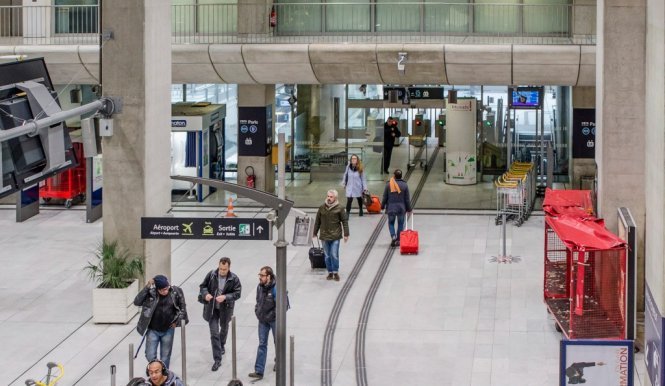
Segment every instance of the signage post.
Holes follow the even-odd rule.
[[[277,297],[276,344],[277,368],[276,367],[277,386],[286,386],[286,316],[287,296],[286,267],[287,255],[284,222],[293,206],[293,201],[284,199],[285,173],[284,134],[280,132],[279,137],[279,197],[262,191],[214,179],[183,176],[171,176],[172,179],[210,186],[220,190],[232,192],[249,198],[273,209],[268,219],[240,218],[176,218],[172,217],[156,218],[142,218],[142,238],[181,239],[185,238],[200,239],[234,239],[257,240],[271,240],[272,223],[278,228],[278,239],[275,244],[276,250]],[[266,227],[266,232],[262,231],[259,227]]]

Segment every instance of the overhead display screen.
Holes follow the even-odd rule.
[[[520,87],[516,88],[511,88],[510,91],[509,107],[515,109],[536,109],[542,107],[542,88],[536,87],[532,87],[528,88],[524,87]]]

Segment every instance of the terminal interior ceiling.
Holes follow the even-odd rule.
[[[411,100],[386,104],[386,95],[391,86],[358,84],[340,85],[303,85],[277,84],[275,88],[273,145],[277,143],[277,134],[283,132],[288,146],[286,177],[286,194],[300,206],[317,207],[328,189],[335,188],[344,193],[340,185],[346,159],[353,154],[358,155],[364,164],[370,190],[380,195],[388,176],[382,172],[383,140],[383,125],[388,117],[398,118],[402,137],[396,142],[389,169],[423,168],[431,161],[432,167],[426,185],[433,193],[422,198],[420,206],[424,208],[443,209],[496,209],[496,195],[493,180],[506,170],[507,146],[510,141],[511,161],[534,162],[545,171],[551,166],[553,174],[552,183],[564,188],[569,183],[570,157],[570,87],[548,86],[543,88],[542,109],[511,109],[508,122],[508,86],[467,86],[409,85]],[[450,90],[454,90],[460,100],[476,99],[478,108],[476,118],[465,130],[475,132],[477,184],[452,185],[445,183],[446,133],[446,98]],[[224,180],[245,185],[246,176],[245,170],[238,171],[237,136],[238,86],[219,84],[190,84],[172,86],[172,102],[207,102],[226,105],[223,150],[220,145],[219,157],[224,157]],[[201,205],[225,205],[229,197],[222,192],[210,194]],[[174,191],[173,200],[178,205],[190,205],[191,193]],[[438,89],[440,94],[431,99],[420,98],[418,92]],[[552,148],[552,160],[547,159],[547,146]]]

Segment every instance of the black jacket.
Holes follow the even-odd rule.
[[[410,212],[412,210],[410,200],[410,195],[407,183],[401,179],[397,179],[396,181],[400,189],[400,193],[390,191],[390,182],[387,182],[384,190],[381,208],[386,210],[387,214],[402,215],[406,212]]]
[[[242,290],[241,283],[237,275],[229,271],[226,282],[223,289],[218,294],[218,269],[215,269],[207,274],[200,286],[200,290],[199,297],[204,305],[203,312],[203,319],[209,321],[215,309],[215,302],[214,297],[222,294],[227,296],[222,305],[221,311],[233,313],[235,301],[241,297],[241,292]],[[207,294],[213,295],[213,299],[207,302],[204,300]]]
[[[140,316],[137,326],[137,331],[143,336],[147,330],[159,300],[159,295],[155,287],[151,286],[152,287],[144,287],[137,295],[134,300],[134,305],[143,307],[142,308]],[[175,307],[177,311],[176,321],[175,319],[176,326],[181,326],[181,321],[184,320],[186,325],[189,322],[186,309],[186,304],[184,294],[181,288],[172,285],[169,290],[169,296],[171,296]]]
[[[264,285],[259,284],[257,287],[255,313],[257,318],[260,322],[269,323],[276,320],[276,302],[275,293],[273,290],[276,281],[272,280],[268,284]]]
[[[384,146],[391,147],[395,146],[394,145],[395,139],[401,136],[401,133],[397,126],[398,125],[391,125],[387,122],[385,122],[384,125]]]

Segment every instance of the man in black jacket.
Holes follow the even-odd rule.
[[[384,124],[384,142],[383,165],[383,172],[388,175],[390,166],[392,151],[395,143],[395,139],[401,136],[401,132],[398,128],[397,120],[392,118],[393,117],[388,117],[387,121]]]
[[[167,277],[163,275],[158,275],[148,281],[146,285],[134,299],[134,305],[142,307],[141,313],[137,326],[137,331],[142,335],[146,335],[146,347],[145,351],[146,359],[150,362],[157,359],[157,347],[161,348],[159,357],[168,369],[173,343],[175,327],[180,326],[182,321],[188,322],[184,293],[179,287],[170,285]]]
[[[259,344],[257,351],[257,357],[255,363],[255,371],[247,376],[251,378],[262,379],[263,377],[267,355],[269,333],[272,329],[274,341],[275,337],[276,311],[276,302],[275,275],[271,267],[265,266],[261,268],[259,275],[259,283],[257,287],[255,313],[259,322],[258,326]]]
[[[231,260],[227,257],[221,257],[218,268],[211,271],[204,279],[200,286],[199,300],[204,304],[203,313],[203,317],[209,324],[210,336],[214,363],[211,370],[216,371],[220,368],[222,356],[225,354],[225,344],[227,339],[228,327],[233,315],[235,301],[240,298],[242,289],[240,281],[236,274],[230,271]]]

